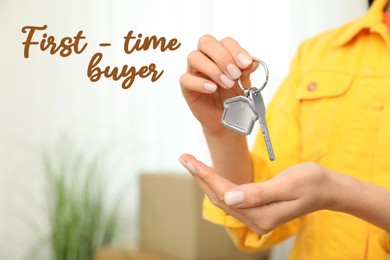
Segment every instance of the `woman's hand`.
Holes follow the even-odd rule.
[[[188,55],[188,65],[186,73],[180,77],[180,82],[183,95],[187,102],[192,112],[202,125],[203,129],[209,133],[220,133],[226,129],[222,127],[221,118],[223,110],[223,102],[230,97],[238,95],[242,95],[242,91],[237,87],[236,81],[239,77],[244,76],[248,77],[251,71],[252,65],[252,59],[248,52],[244,49],[232,38],[225,38],[219,41],[210,35],[204,35],[199,40],[197,49]],[[244,68],[248,70],[243,72]]]
[[[220,176],[212,169],[190,155],[183,155],[178,159],[190,172],[213,204],[221,208],[228,214],[238,219],[245,224],[253,231],[261,236],[277,227],[294,219],[318,210],[325,209],[343,212],[355,216],[381,228],[390,233],[390,189],[365,182],[346,175],[329,170],[315,163],[301,163],[286,169],[270,180],[263,182],[237,185]]]
[[[304,163],[288,168],[270,180],[265,182],[237,185],[220,176],[211,168],[205,165],[190,155],[183,155],[179,159],[183,166],[187,168],[207,195],[212,203],[221,208],[228,214],[238,219],[245,224],[253,231],[258,234],[262,235],[285,223],[299,217],[318,210],[325,209],[332,209],[338,207],[337,196],[338,192],[334,174],[316,163]]]

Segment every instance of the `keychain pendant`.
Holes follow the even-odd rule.
[[[224,111],[222,117],[222,123],[227,127],[237,132],[242,134],[249,135],[252,131],[254,124],[257,120],[257,116],[249,99],[245,97],[241,96],[237,96],[224,101]]]

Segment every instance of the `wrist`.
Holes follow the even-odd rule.
[[[218,130],[214,129],[207,129],[203,127],[203,132],[210,149],[211,150],[216,147],[225,147],[224,152],[230,152],[235,153],[239,150],[243,148],[248,151],[247,140],[246,136],[235,132],[231,130],[224,127]],[[230,149],[226,150],[229,146]]]
[[[229,129],[225,128],[221,131],[211,131],[208,129],[203,128],[204,133],[211,157],[213,164],[213,168],[222,176],[223,176],[232,182],[238,184],[248,183],[253,181],[252,166],[252,160],[248,148],[246,136],[235,132]]]
[[[203,133],[206,137],[210,136],[211,137],[215,136],[217,137],[228,136],[235,133],[235,132],[228,129],[221,124],[213,127],[207,127],[203,124],[201,124]]]
[[[329,193],[329,201],[327,209],[347,213],[351,213],[351,209],[355,207],[357,196],[359,194],[360,186],[361,186],[358,180],[349,176],[342,174],[326,169],[327,173],[328,171],[331,187],[327,192]]]
[[[215,129],[206,128],[202,126],[203,133],[207,142],[209,145],[209,149],[210,147],[211,149],[210,145],[214,147],[214,144],[218,144],[218,146],[225,146],[230,147],[235,150],[240,147],[245,147],[246,151],[248,149],[247,144],[247,139],[246,135],[241,134],[234,131],[225,127],[223,127]]]

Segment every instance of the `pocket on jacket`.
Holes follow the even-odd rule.
[[[353,77],[350,75],[338,72],[318,71],[309,71],[305,73],[299,85],[297,93],[297,98],[300,103],[301,140],[302,156],[302,160],[307,161],[319,161],[323,155],[327,152],[327,147],[334,123],[335,119],[342,104],[344,97],[351,85]]]

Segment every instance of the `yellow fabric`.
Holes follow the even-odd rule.
[[[292,165],[305,161],[315,161],[328,168],[380,186],[390,188],[390,41],[387,29],[383,22],[383,9],[387,0],[376,0],[366,15],[338,29],[326,32],[304,42],[300,47],[291,65],[290,72],[273,99],[267,111],[267,121],[277,161],[269,162],[263,138],[260,132],[256,140],[252,154],[254,166],[255,181],[263,181]],[[217,224],[224,225],[235,243],[242,249],[251,251],[266,249],[292,235],[297,236],[289,259],[384,259],[390,256],[390,236],[378,228],[348,214],[323,210],[302,217],[284,225],[261,237],[255,234],[243,224],[209,202],[206,197],[204,201],[204,217]]]
[[[385,259],[390,259],[390,234],[386,233],[383,233],[379,238],[379,242],[382,247],[387,254],[387,258]]]

